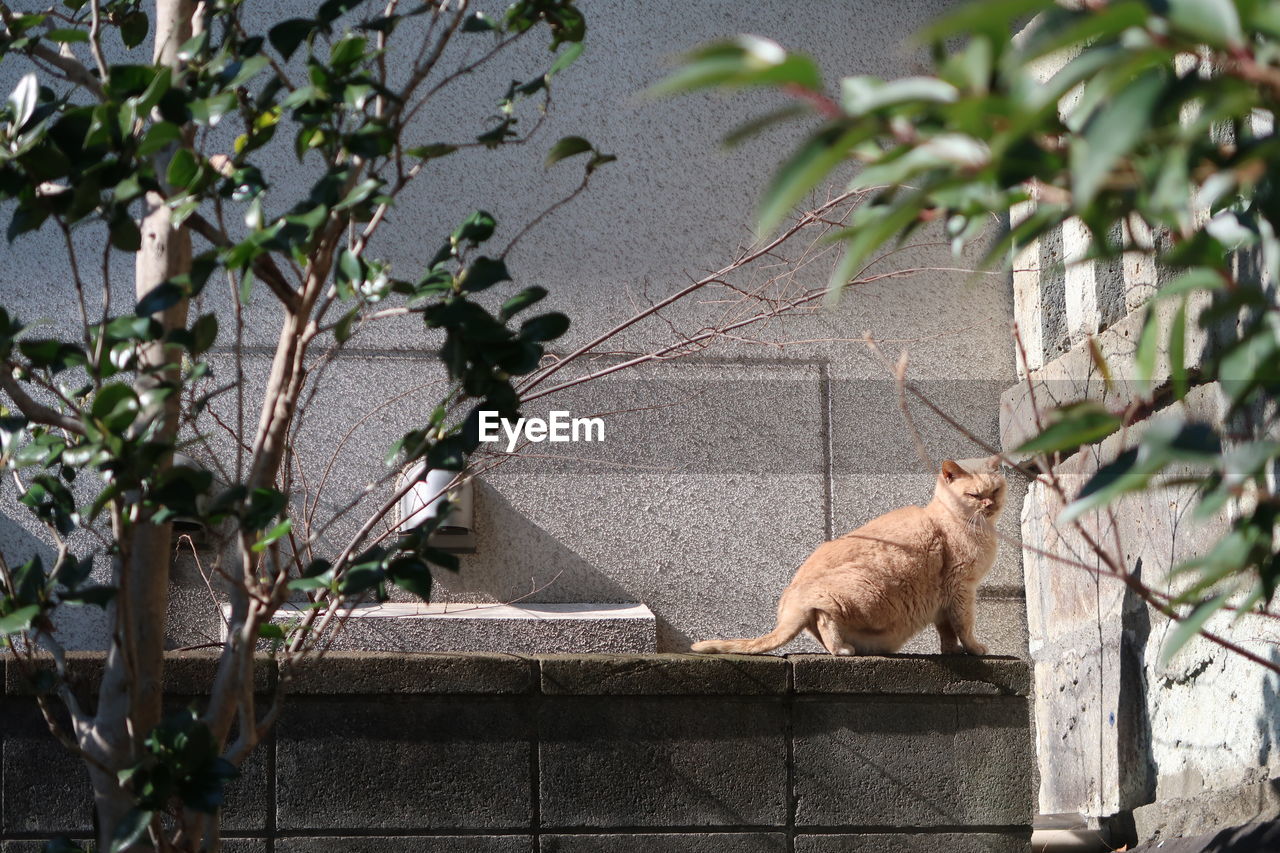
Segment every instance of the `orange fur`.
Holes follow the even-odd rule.
[[[986,654],[987,648],[973,635],[976,586],[993,565],[998,543],[992,524],[1004,505],[1006,486],[996,456],[967,469],[950,460],[942,464],[930,504],[896,509],[841,537],[820,546],[799,569],[779,601],[777,626],[769,633],[754,639],[711,640],[693,644],[692,651],[704,653],[763,653],[784,645],[805,629],[813,633],[831,654],[893,653],[927,625],[936,625],[943,653]]]

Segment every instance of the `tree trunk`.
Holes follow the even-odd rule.
[[[141,756],[143,739],[160,722],[165,621],[171,554],[171,524],[153,524],[144,511],[117,532],[120,550],[114,565],[119,592],[110,612],[113,631],[94,729],[96,751],[113,770],[128,766]],[[192,250],[187,229],[170,227],[169,210],[161,196],[148,194],[141,223],[142,243],[136,258],[136,296],[141,299],[165,281],[190,270]],[[153,27],[155,35],[154,62],[178,68],[178,48],[192,36],[193,0],[156,0]],[[120,789],[116,780],[99,771],[93,777],[99,825],[99,850],[109,850],[112,835],[131,806],[130,797]],[[138,394],[162,382],[177,384],[181,367],[181,350],[155,341],[142,349],[140,365],[157,371],[154,376],[138,379]],[[173,392],[150,413],[161,419],[160,439],[172,441],[178,431],[180,395]],[[155,316],[166,330],[186,327],[188,307],[186,299]],[[156,158],[157,174],[164,175],[178,144]],[[162,461],[162,470],[171,460]]]

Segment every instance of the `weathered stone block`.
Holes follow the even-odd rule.
[[[1022,660],[962,655],[915,655],[871,656],[791,655],[789,659],[793,667],[795,693],[977,695],[1009,695],[1026,696],[1030,686],[1029,665]]]
[[[539,853],[784,853],[787,849],[786,836],[781,833],[743,833],[723,832],[701,834],[681,833],[659,834],[616,834],[542,835]]]
[[[439,836],[435,836],[350,836],[328,837],[293,837],[276,840],[274,847],[275,853],[535,853],[532,836],[507,835]]]
[[[532,722],[527,704],[503,701],[382,697],[376,702],[363,699],[315,700],[300,697],[288,707],[277,729],[277,826],[285,829],[526,827],[531,817],[530,758]]]
[[[711,656],[667,654],[642,656],[584,655],[547,656],[539,658],[542,692],[547,695],[705,695],[724,694],[741,695],[784,694],[788,687],[788,666],[786,660],[771,656],[739,655]]]
[[[546,699],[540,715],[540,752],[541,820],[544,827],[783,825],[786,820],[786,717],[784,705],[777,701],[700,698]]]
[[[873,700],[853,705],[847,702],[816,700],[796,704],[794,767],[798,826],[886,826],[1029,825],[1033,799],[1032,780],[1034,774],[1026,703],[1017,699]]]
[[[1111,382],[1107,381],[1096,363],[1086,340],[1079,341],[1068,350],[1030,373],[1029,379],[1006,389],[1000,397],[1000,442],[1007,453],[1038,433],[1035,416],[1038,410],[1042,423],[1050,408],[1086,399],[1098,401],[1117,412],[1123,411],[1130,403],[1150,397],[1148,386],[1137,378],[1133,359],[1144,322],[1145,310],[1130,312],[1095,337],[1094,342],[1106,363]],[[1189,367],[1197,365],[1210,344],[1209,336],[1194,320],[1209,302],[1208,294],[1198,294],[1191,299],[1188,309],[1186,352]],[[1167,347],[1161,346],[1152,377],[1156,387],[1169,382],[1170,366]],[[1179,303],[1172,300],[1153,304],[1166,331]]]
[[[434,694],[514,694],[529,692],[535,687],[535,663],[529,659],[514,655],[477,653],[403,653],[372,651],[357,652],[335,651],[318,660],[309,660],[291,669],[288,688],[291,693],[333,695]]]
[[[881,853],[892,850],[896,853],[937,853],[942,850],[948,853],[1027,853],[1030,849],[1030,831],[1010,833],[910,833],[896,834],[874,833],[851,835],[841,834],[796,836],[795,853]]]

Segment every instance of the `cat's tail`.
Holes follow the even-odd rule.
[[[725,653],[756,654],[771,651],[786,644],[796,637],[809,623],[812,614],[807,610],[793,610],[781,615],[778,624],[771,632],[756,638],[711,640],[694,643],[691,647],[693,652],[706,654]]]

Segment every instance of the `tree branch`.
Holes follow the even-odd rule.
[[[11,373],[10,365],[6,363],[0,370],[0,387],[13,401],[21,413],[30,421],[59,428],[78,435],[85,435],[85,429],[79,419],[64,414],[31,398]]]
[[[258,255],[253,264],[253,271],[268,287],[290,313],[297,313],[300,302],[300,295],[290,284],[282,272],[269,255]],[[197,213],[193,213],[186,221],[187,227],[217,248],[229,248],[233,243],[227,235],[210,222]]]

